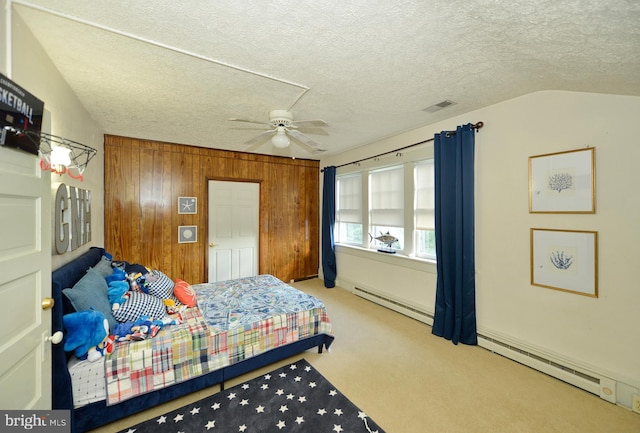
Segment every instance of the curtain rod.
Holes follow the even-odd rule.
[[[362,162],[373,159],[390,154],[394,153],[423,144],[434,141],[434,137],[426,140],[409,145],[396,149],[365,158],[335,166],[338,168]],[[484,122],[480,121],[471,125],[471,129],[476,129],[478,130],[484,126]],[[448,131],[447,134],[455,134],[457,131]],[[324,168],[320,170],[323,172]]]

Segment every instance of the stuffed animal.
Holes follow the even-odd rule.
[[[186,309],[187,309],[187,305],[178,304],[172,299],[163,299],[163,302],[166,308],[167,313],[168,315],[172,315],[179,314]],[[176,324],[174,323],[168,323],[171,324]]]
[[[112,341],[118,342],[123,341],[139,341],[155,337],[162,328],[167,325],[174,325],[182,323],[182,314],[178,314],[170,318],[167,317],[161,320],[154,319],[147,316],[144,316],[134,322],[129,322],[119,323],[114,329],[110,339]]]
[[[156,321],[150,318],[143,317],[133,322],[129,322],[119,323],[114,329],[112,338],[116,341],[140,341],[152,337],[154,337],[164,324],[160,321]]]
[[[144,274],[140,272],[134,273],[134,272],[126,274],[126,278],[130,286],[130,290],[137,291],[147,294],[150,292],[148,288],[150,280],[147,280],[153,276],[150,272]]]
[[[63,316],[63,325],[66,330],[64,350],[69,352],[73,352],[75,356],[82,360],[87,359],[92,362],[101,358],[102,354],[95,348],[104,342],[108,335],[109,328],[108,321],[102,313],[96,310],[91,309],[83,311],[71,313]]]
[[[104,277],[108,284],[109,283],[115,281],[125,281],[126,279],[126,274],[124,270],[118,268],[114,268],[111,275]]]
[[[103,341],[103,342],[93,348],[96,350],[89,349],[88,356],[88,361],[94,361],[102,357],[112,353],[115,342],[113,335],[108,335]]]
[[[112,281],[108,283],[108,293],[109,301],[112,306],[112,310],[115,311],[128,299],[129,285],[126,281]]]

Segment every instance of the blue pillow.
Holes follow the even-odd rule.
[[[104,279],[108,276],[112,275],[113,271],[113,267],[111,265],[112,261],[105,256],[103,256],[99,262],[94,266],[91,268],[97,271]]]
[[[67,288],[62,291],[77,312],[84,311],[92,308],[103,313],[109,324],[109,328],[112,329],[118,324],[112,314],[111,305],[108,298],[108,286],[105,278],[94,269],[90,268],[84,276],[71,288]]]

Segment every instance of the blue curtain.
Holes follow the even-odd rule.
[[[324,167],[323,192],[322,227],[322,263],[324,278],[324,284],[326,288],[333,288],[335,285],[335,279],[337,274],[335,250],[334,236],[335,214],[336,167],[334,166]]]
[[[435,162],[435,225],[437,268],[437,281],[435,311],[432,333],[450,340],[455,344],[461,343],[472,345],[477,344],[477,335],[475,301],[474,211],[474,130],[471,124],[458,126],[455,133],[444,131],[434,136]]]

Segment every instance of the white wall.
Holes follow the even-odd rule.
[[[92,147],[98,151],[97,156],[93,158],[85,172],[83,181],[73,179],[66,175],[51,175],[52,189],[53,195],[60,183],[91,191],[92,241],[75,251],[60,256],[52,252],[52,270],[85,251],[91,246],[104,246],[104,157],[103,132],[83,107],[72,90],[64,80],[31,32],[14,9],[11,15],[12,29],[11,35],[12,43],[10,47],[6,42],[10,39],[5,37],[5,0],[0,1],[2,25],[2,41],[0,70],[18,84],[40,99],[44,101],[45,115],[43,130],[57,136],[63,137]],[[11,61],[7,61],[7,52]]]
[[[618,381],[618,401],[630,401],[630,395],[640,389],[640,333],[638,327],[640,288],[636,274],[640,236],[640,198],[636,190],[638,165],[640,158],[640,97],[553,91],[533,93],[387,139],[320,162],[322,166],[337,165],[424,140],[443,130],[455,129],[456,125],[483,121],[485,125],[476,135],[476,286],[477,318],[479,331],[549,354]],[[599,298],[592,298],[530,285],[530,252],[529,235],[531,227],[599,231]],[[552,214],[529,214],[528,209],[528,156],[585,148],[596,147],[596,213],[584,215]],[[338,283],[358,284],[408,300],[432,312],[435,299],[435,275],[431,267],[409,272],[402,267],[352,255],[339,250],[337,254]]]

